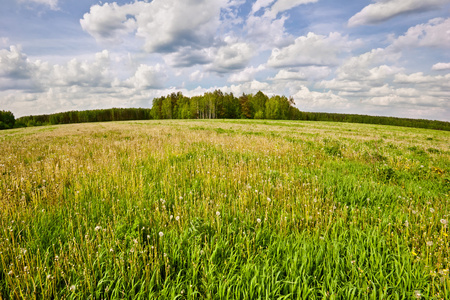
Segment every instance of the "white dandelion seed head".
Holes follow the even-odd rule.
[[[179,221],[180,220],[180,216],[176,216],[175,219],[177,221]]]
[[[440,223],[444,225],[447,225],[448,223],[449,222],[445,219],[440,219]]]
[[[162,237],[163,237],[164,233],[163,235],[163,232],[159,232],[159,236]]]
[[[432,246],[433,244],[433,242],[431,241],[427,241],[426,244],[428,246]]]
[[[216,211],[216,215],[219,216],[220,216],[220,212],[218,211]]]
[[[259,218],[257,218],[257,222],[260,223],[261,223],[261,219]]]
[[[98,231],[102,229],[102,227],[101,226],[97,226],[93,229],[96,231]]]

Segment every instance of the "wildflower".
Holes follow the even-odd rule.
[[[173,219],[173,215],[170,215],[170,220],[172,220]]]
[[[411,251],[412,255],[417,256],[417,253],[413,251]]]
[[[220,216],[220,212],[218,211],[216,211],[216,215],[219,216]]]
[[[111,248],[108,250],[111,252],[115,251]]]
[[[442,225],[447,225],[448,223],[449,222],[445,219],[440,219],[440,223],[444,224]]]
[[[179,221],[180,220],[180,216],[176,216],[175,219],[177,221]]]
[[[70,287],[70,291],[75,291],[76,286],[75,285],[71,285]]]
[[[433,244],[433,242],[431,241],[427,241],[426,244],[428,246],[432,246]]]
[[[257,218],[257,222],[260,223],[261,223],[261,219],[259,218]]]
[[[101,226],[97,226],[93,229],[96,231],[100,230],[103,228]]]
[[[409,222],[406,220],[404,224],[405,227],[409,227]]]
[[[51,279],[51,275],[49,273],[46,277],[48,280]]]
[[[163,235],[163,232],[159,232],[159,236],[162,237],[163,237],[164,233]]]
[[[414,292],[414,296],[416,299],[420,299],[422,295],[421,294],[419,290],[415,290]]]
[[[268,197],[267,200],[269,202],[271,202],[271,198]]]
[[[11,269],[8,273],[8,275],[12,276],[14,273]]]
[[[435,209],[431,208],[430,207],[430,212],[433,213],[435,212]]]

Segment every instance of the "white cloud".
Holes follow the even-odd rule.
[[[370,4],[349,19],[348,24],[350,26],[354,26],[378,23],[389,19],[401,14],[416,12],[438,7],[446,3],[450,2],[449,0],[429,0],[425,1],[421,0],[375,0],[375,3]]]
[[[318,79],[323,79],[330,75],[331,71],[330,67],[324,66],[308,66],[304,67],[295,68],[287,69],[283,69],[278,72],[273,78],[269,78],[269,80],[280,81],[314,81]]]
[[[404,73],[396,74],[394,81],[395,83],[406,84],[411,84],[416,85],[427,84],[428,87],[437,86],[450,88],[450,73],[442,76],[443,75],[434,76],[428,75],[424,75],[423,72],[417,72],[408,75]]]
[[[26,55],[22,53],[20,47],[14,46],[10,46],[10,50],[4,49],[0,49],[0,77],[9,77],[13,79],[17,78],[21,79],[30,77],[30,67]]]
[[[444,63],[440,62],[442,63],[437,63],[432,66],[432,70],[438,70],[436,71],[446,70],[450,70],[450,63]]]
[[[361,92],[368,89],[369,87],[361,82],[352,80],[339,80],[335,78],[327,81],[322,81],[316,84],[317,87],[330,90],[339,91],[349,92],[353,93],[357,92]]]
[[[338,57],[340,53],[346,52],[359,43],[359,41],[349,41],[347,36],[342,36],[340,33],[332,32],[327,36],[319,35],[310,32],[305,36],[301,36],[296,39],[294,43],[281,49],[273,49],[267,65],[276,68],[315,65],[321,66],[332,65],[336,65],[339,61]]]
[[[189,77],[190,81],[201,81],[204,77],[204,72],[200,71],[201,70],[197,70],[193,72],[192,72]]]
[[[98,41],[112,43],[118,43],[122,42],[122,38],[129,33],[134,32],[137,28],[137,23],[135,17],[136,15],[150,7],[148,3],[137,1],[133,3],[120,6],[116,2],[110,3],[106,3],[102,5],[92,5],[89,13],[84,14],[83,18],[80,20],[80,24],[83,30],[87,32],[91,35]]]
[[[180,49],[176,52],[164,55],[164,59],[166,63],[173,67],[188,67],[196,65],[203,65],[211,63],[214,53],[215,49],[213,48],[196,49],[190,46],[188,46]]]
[[[112,77],[110,71],[110,58],[108,50],[105,50],[96,54],[94,62],[84,61],[80,61],[76,59],[72,59],[65,65],[57,65],[51,66],[47,63],[38,61],[35,64],[38,70],[34,76],[36,81],[45,86],[88,86],[92,87],[99,86],[111,86]]]
[[[264,16],[257,16],[251,15],[247,18],[244,30],[247,34],[247,38],[253,42],[259,44],[261,50],[268,49],[272,49],[272,47],[283,47],[292,42],[294,39],[293,37],[285,32],[284,24],[287,19],[287,16],[281,16],[280,18],[276,19],[263,15]]]
[[[349,101],[346,99],[337,95],[336,95],[329,91],[324,93],[323,92],[311,91],[307,86],[301,86],[300,90],[292,96],[294,99],[296,105],[300,110],[309,111],[328,111],[332,107],[337,110],[341,110],[349,107]]]
[[[146,64],[141,64],[138,68],[133,76],[126,80],[125,79],[124,85],[127,87],[133,87],[140,90],[143,89],[151,89],[162,88],[164,82],[167,78],[166,74],[165,74],[162,66],[158,64],[154,66],[144,65]]]
[[[54,10],[58,10],[58,0],[18,0],[19,3],[30,4],[35,4],[47,6],[51,9]]]
[[[307,80],[307,78],[305,74],[301,72],[297,71],[281,70],[272,78],[270,78],[270,80],[279,81],[293,81],[291,80],[299,81],[303,81]]]
[[[86,13],[80,21],[82,28],[98,40],[119,42],[124,35],[135,32],[136,36],[144,39],[144,49],[148,52],[174,52],[181,47],[191,47],[196,48],[207,47],[213,44],[216,32],[220,24],[220,9],[229,5],[225,0],[188,0],[184,1],[172,0],[155,0],[151,2],[138,1],[120,6],[116,3],[92,6],[89,13]]]
[[[257,0],[253,3],[252,7],[251,14],[254,14],[263,8],[270,6],[275,0]]]
[[[257,67],[248,67],[241,71],[242,72],[232,74],[228,79],[228,82],[237,83],[249,82],[254,80],[257,73],[266,69],[264,65],[260,65]]]
[[[273,5],[269,11],[267,11],[267,15],[272,16],[270,17],[275,18],[279,13],[283,12],[300,5],[305,4],[318,2],[318,0],[277,0]]]
[[[407,32],[392,42],[392,47],[400,49],[407,47],[437,47],[450,48],[450,18],[445,19],[441,18],[436,18],[431,20],[425,24],[420,24],[413,27],[409,28]]]
[[[374,67],[386,62],[394,62],[401,57],[401,53],[398,53],[381,48],[377,48],[370,51],[357,56],[352,57],[344,61],[338,68],[336,72],[336,78],[339,80],[360,80],[362,79],[367,80],[371,75],[371,70],[373,70],[372,73],[378,71],[371,69]],[[377,70],[387,72],[386,67],[383,67],[383,70]]]
[[[209,69],[213,71],[219,72],[228,72],[232,70],[243,69],[248,63],[255,53],[254,52],[252,46],[246,43],[240,42],[230,42],[229,44],[218,49],[213,62]]]

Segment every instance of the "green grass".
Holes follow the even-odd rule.
[[[450,299],[449,258],[450,135],[446,132],[383,126],[321,122],[198,120],[119,122],[52,126],[50,131],[32,127],[0,133],[0,298],[49,299],[406,299],[411,298]]]

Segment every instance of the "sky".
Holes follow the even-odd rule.
[[[0,110],[9,110],[17,117],[66,111],[120,107],[151,107],[153,98],[180,91],[188,97],[218,89],[238,96],[261,91],[269,95],[293,96],[296,107],[302,111],[352,113],[450,121],[450,0],[341,0],[162,0],[144,1],[32,0],[0,0]]]

